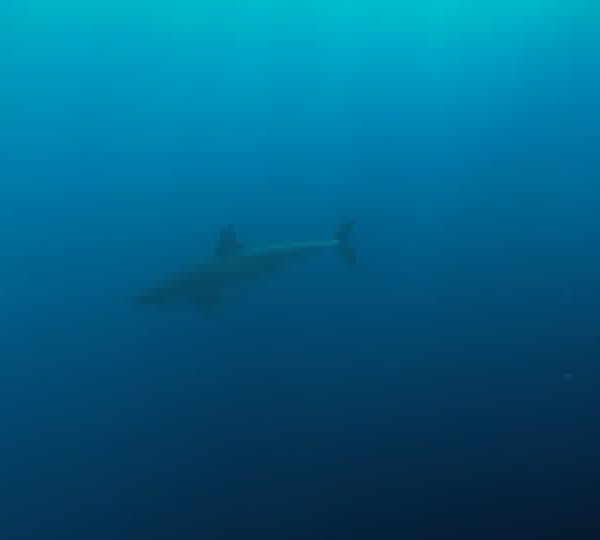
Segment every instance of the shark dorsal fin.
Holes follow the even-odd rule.
[[[221,229],[215,250],[215,256],[220,257],[228,257],[235,254],[243,249],[243,245],[238,240],[233,225],[229,225]]]

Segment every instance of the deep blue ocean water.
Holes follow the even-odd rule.
[[[387,2],[382,0],[134,1],[2,0],[0,16],[0,540],[261,539],[366,538],[425,539],[599,538],[600,363],[600,9],[588,1],[545,0]],[[350,269],[329,252],[224,302],[216,319],[190,308],[156,309],[132,304],[131,297],[156,280],[212,253],[219,229],[232,222],[247,244],[331,238],[341,220],[355,218],[358,263]]]

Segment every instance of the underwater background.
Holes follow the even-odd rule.
[[[136,1],[3,0],[0,4],[0,539],[192,539],[381,538],[410,539],[489,538],[599,538],[600,363],[600,6],[579,0],[436,0]],[[130,298],[157,280],[211,254],[220,228],[231,223],[246,244],[330,239],[341,220],[356,219],[357,264],[349,269],[331,252],[225,300],[216,319],[195,310],[134,305]]]

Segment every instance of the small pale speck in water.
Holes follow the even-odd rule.
[[[563,374],[563,378],[565,382],[569,383],[573,381],[573,375],[571,372],[567,372]]]

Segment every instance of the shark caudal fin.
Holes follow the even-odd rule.
[[[356,261],[356,249],[350,245],[349,240],[350,235],[354,228],[355,224],[355,220],[350,220],[342,223],[339,227],[334,238],[338,243],[338,247],[340,255],[347,263],[353,265]]]

